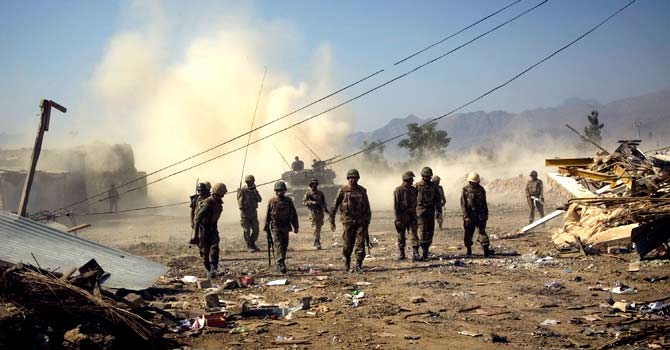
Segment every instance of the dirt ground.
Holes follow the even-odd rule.
[[[244,250],[241,229],[236,222],[222,223],[222,263],[230,273],[211,282],[218,286],[231,276],[252,275],[256,280],[257,286],[223,291],[220,296],[233,314],[245,296],[255,295],[268,303],[296,306],[302,297],[312,296],[312,311],[297,311],[293,320],[236,319],[234,330],[204,330],[198,334],[184,333],[166,335],[194,349],[492,349],[523,349],[602,348],[631,349],[667,347],[670,341],[663,330],[670,326],[670,320],[638,318],[631,313],[616,313],[606,303],[607,292],[589,287],[614,287],[617,280],[638,289],[636,294],[612,295],[615,301],[649,302],[670,297],[668,260],[644,260],[639,272],[628,272],[628,262],[636,258],[636,254],[585,256],[559,253],[550,242],[550,230],[561,223],[560,218],[532,234],[510,238],[527,220],[526,207],[492,206],[488,231],[497,255],[491,259],[483,258],[481,248],[475,247],[473,257],[464,256],[460,212],[448,211],[445,230],[436,232],[432,260],[425,262],[395,261],[396,241],[391,212],[374,212],[369,234],[376,243],[364,264],[364,274],[348,274],[343,271],[340,234],[324,230],[322,251],[313,249],[311,229],[305,215],[301,216],[300,234],[291,234],[287,265],[290,272],[285,276],[275,272],[275,266],[268,267],[267,252],[250,253]],[[193,316],[204,313],[203,291],[190,284],[174,282],[185,275],[205,276],[196,249],[186,245],[189,234],[188,218],[151,215],[88,217],[93,227],[82,232],[83,237],[126,250],[169,265],[172,269],[157,284],[154,296]],[[366,293],[357,308],[346,295],[356,289]],[[267,287],[264,282],[286,277],[289,285]],[[277,344],[277,339],[291,339],[305,344]],[[544,320],[556,320],[559,324],[540,326]],[[560,288],[545,287],[548,282],[559,282]],[[493,333],[509,342],[494,342]],[[292,285],[304,290],[295,292],[285,290]],[[412,303],[413,297],[422,297],[426,302]],[[262,232],[259,247],[265,248],[265,238]],[[548,256],[554,259],[537,263],[538,259]]]

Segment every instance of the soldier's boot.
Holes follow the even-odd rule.
[[[484,253],[484,257],[489,257],[493,255],[494,255],[495,251],[491,249],[490,249],[489,245],[484,245],[486,246],[483,246]]]
[[[399,247],[398,250],[399,248],[397,259],[399,261],[406,260],[405,251],[404,247]]]
[[[211,266],[209,270],[209,276],[210,278],[217,277],[219,273],[218,274],[218,269],[217,264],[211,264]]]
[[[253,242],[252,241],[251,246],[252,251],[257,252],[259,252],[261,249],[257,246],[255,242]]]
[[[355,268],[354,272],[357,273],[362,273],[363,271],[362,263],[364,263],[360,260],[356,262]]]
[[[351,261],[351,260],[348,256],[345,260],[345,272],[349,272],[350,271]]]
[[[422,248],[422,260],[427,261],[429,260],[429,246],[427,245],[423,245]]]
[[[287,271],[287,269],[284,262],[282,261],[278,263],[278,271],[283,274],[285,274]]]
[[[467,256],[471,256],[472,254],[472,250],[471,246],[467,246],[469,247],[466,247],[467,252],[466,253]]]
[[[417,261],[421,261],[422,259],[421,255],[419,253],[419,248],[417,247],[413,247],[412,250],[412,261],[416,262]]]
[[[314,246],[317,250],[321,250],[322,249],[321,244],[319,240],[315,240],[314,245]]]

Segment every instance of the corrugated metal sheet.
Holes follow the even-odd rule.
[[[115,249],[58,230],[37,222],[6,212],[0,212],[0,260],[12,263],[24,262],[35,265],[32,252],[42,268],[66,270],[72,267],[80,267],[91,259],[95,259],[103,269],[112,275],[102,284],[109,288],[122,288],[134,290],[139,290],[151,287],[159,277],[167,272],[167,266]]]

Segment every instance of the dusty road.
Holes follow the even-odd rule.
[[[628,261],[637,258],[635,254],[588,256],[573,254],[562,255],[552,247],[548,226],[528,236],[503,239],[525,224],[527,214],[524,207],[493,206],[488,231],[497,254],[494,258],[484,259],[480,247],[474,247],[475,256],[464,257],[460,212],[448,212],[446,230],[437,232],[431,261],[417,263],[395,261],[395,236],[390,212],[375,212],[370,234],[377,242],[365,264],[363,274],[345,274],[342,266],[340,233],[325,232],[322,240],[325,250],[314,251],[309,223],[302,217],[300,234],[291,234],[288,265],[289,285],[266,287],[263,282],[283,277],[267,266],[267,254],[244,252],[241,231],[237,223],[224,223],[222,229],[222,259],[230,274],[212,282],[219,285],[228,277],[246,274],[256,277],[257,287],[223,291],[220,296],[234,311],[245,298],[259,297],[263,301],[274,304],[299,305],[298,300],[308,295],[313,298],[311,314],[297,310],[294,320],[237,319],[235,331],[204,331],[196,335],[170,334],[181,342],[195,349],[259,349],[278,348],[318,349],[508,349],[613,348],[623,349],[656,348],[670,344],[662,329],[670,325],[667,319],[639,319],[632,314],[617,313],[605,304],[607,292],[588,287],[614,287],[617,280],[638,289],[636,294],[612,295],[615,301],[651,302],[670,296],[668,261],[658,260],[642,261],[640,272],[628,272]],[[204,277],[196,250],[185,245],[189,233],[187,217],[127,216],[95,218],[93,229],[81,233],[84,237],[127,250],[169,265],[172,269],[152,293],[159,302],[164,297],[192,316],[204,312],[203,292],[191,284],[180,285],[173,280],[189,274]],[[347,296],[356,288],[366,295],[355,309]],[[288,345],[275,343],[282,337],[307,344]],[[508,342],[493,342],[492,333],[505,338]],[[556,320],[558,324],[541,326],[546,320]],[[426,302],[412,303],[413,297],[422,297]],[[289,286],[297,286],[300,291],[286,291]],[[553,258],[540,263],[536,260],[549,256]],[[550,282],[557,282],[555,288],[545,287]],[[266,248],[262,233],[260,247]],[[617,340],[627,344],[614,345]]]

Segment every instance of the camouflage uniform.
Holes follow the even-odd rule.
[[[543,201],[544,203],[543,190],[543,182],[536,178],[528,181],[525,190],[527,200],[530,210],[529,219],[529,223],[532,223],[534,220],[535,209],[537,209],[540,217],[544,217],[544,208]],[[539,199],[537,200],[533,199],[532,197]]]
[[[435,183],[423,179],[414,185],[417,190],[417,209],[416,209],[418,220],[418,234],[420,241],[420,245],[423,251],[423,258],[427,260],[429,248],[432,243],[434,233],[436,212],[441,209],[439,194],[439,189]]]
[[[241,188],[237,195],[238,205],[241,214],[241,218],[240,222],[243,229],[244,238],[247,246],[249,249],[258,250],[256,244],[259,234],[259,224],[257,211],[258,205],[262,200],[260,195],[255,186],[247,187]]]
[[[394,203],[395,225],[398,235],[397,245],[401,252],[401,259],[404,258],[404,250],[406,243],[406,232],[410,231],[410,242],[413,250],[417,250],[420,244],[417,232],[417,214],[416,210],[417,204],[417,190],[410,183],[404,182],[394,190]]]
[[[443,229],[444,215],[443,211],[446,204],[446,198],[445,196],[443,187],[441,185],[437,185],[438,189],[440,206],[436,213],[436,217],[440,231],[441,230]]]
[[[285,264],[286,254],[289,242],[289,233],[292,227],[297,234],[299,227],[299,223],[296,210],[292,200],[288,197],[281,197],[277,196],[269,199],[264,227],[266,231],[270,230],[273,239],[273,243],[278,251],[277,266],[285,269]]]
[[[321,232],[324,221],[324,211],[327,211],[327,206],[325,196],[323,192],[317,189],[316,191],[312,190],[305,193],[303,200],[303,204],[309,209],[309,218],[314,229],[314,245],[320,249],[320,240]]]
[[[478,241],[483,248],[488,251],[489,242],[489,238],[486,232],[486,225],[488,218],[488,209],[485,189],[478,183],[470,183],[463,188],[461,199],[461,207],[463,214],[465,235],[464,236],[464,243],[470,254],[470,248],[473,244],[473,235],[476,227],[479,234]]]
[[[222,199],[211,196],[201,202],[199,209],[195,215],[195,229],[199,242],[200,254],[203,259],[203,263],[207,271],[217,270],[219,258],[219,243],[220,241],[217,222],[222,212]]]
[[[353,186],[346,184],[339,189],[330,212],[330,222],[334,225],[337,210],[340,209],[341,221],[343,225],[343,254],[346,260],[346,268],[350,267],[351,255],[355,248],[355,252],[357,263],[357,268],[360,268],[365,257],[365,248],[367,231],[371,218],[371,211],[366,189],[359,185]]]

